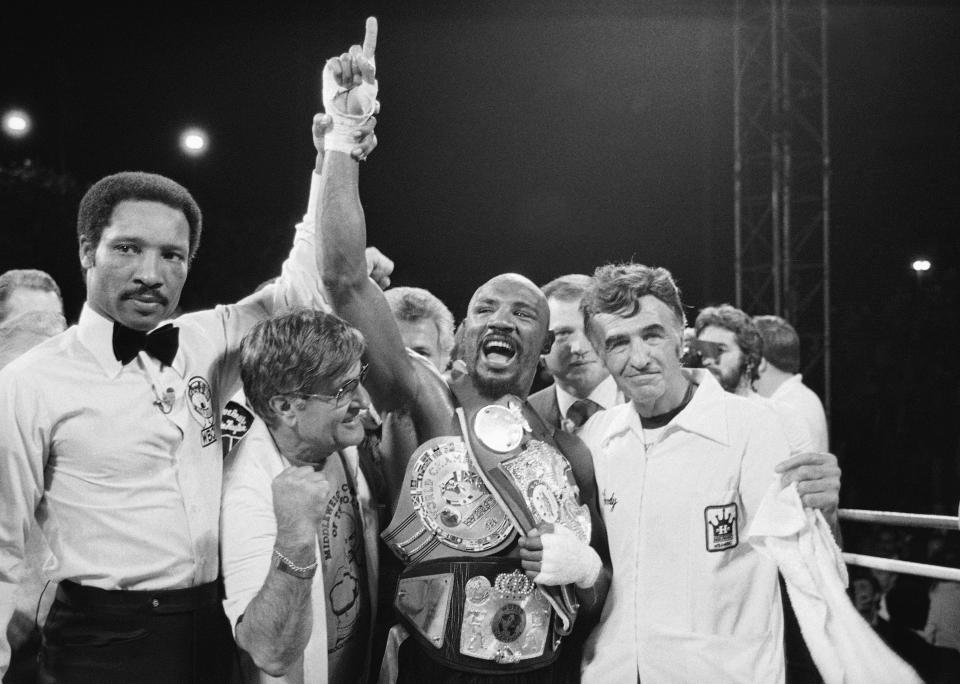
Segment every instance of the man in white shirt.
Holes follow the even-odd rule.
[[[828,428],[823,405],[816,393],[804,384],[800,372],[800,341],[796,330],[783,318],[772,315],[754,316],[753,321],[763,339],[763,355],[758,367],[757,391],[761,396],[770,398],[786,406],[806,423],[813,440],[814,450],[824,452],[829,450]]]
[[[633,263],[601,267],[594,275],[595,283],[583,300],[585,327],[602,360],[629,402],[595,414],[579,434],[592,451],[613,566],[613,581],[601,620],[588,641],[582,665],[583,682],[784,682],[782,610],[776,565],[751,547],[744,537],[764,493],[778,474],[784,483],[819,478],[821,468],[810,463],[784,471],[791,450],[772,412],[724,390],[708,371],[684,369],[680,364],[685,313],[670,272]]]
[[[597,411],[622,403],[624,399],[615,382],[607,371],[584,333],[583,318],[579,308],[583,294],[591,285],[593,279],[583,274],[567,274],[553,280],[542,287],[550,309],[550,329],[554,337],[549,353],[541,355],[541,363],[554,380],[552,385],[531,395],[528,400],[541,417],[555,428],[576,432]]]
[[[300,308],[258,324],[243,341],[240,364],[246,399],[260,418],[229,457],[225,468],[221,523],[226,612],[235,629],[237,643],[253,660],[261,675],[247,677],[247,681],[326,681],[343,682],[366,681],[376,587],[377,527],[367,482],[361,472],[355,447],[364,438],[363,412],[368,406],[360,384],[366,370],[360,359],[365,347],[361,334],[333,315]]]
[[[44,570],[61,585],[44,629],[41,668],[49,681],[220,682],[230,675],[232,645],[217,586],[220,493],[222,464],[218,417],[223,404],[239,387],[238,351],[242,335],[279,305],[297,301],[296,287],[319,282],[312,228],[297,239],[279,282],[235,304],[184,315],[173,324],[156,327],[174,313],[200,238],[201,212],[186,189],[161,175],[127,172],[103,178],[86,193],[79,210],[78,238],[88,297],[76,326],[29,351],[0,372],[0,628],[6,628],[23,556],[24,537],[35,514],[53,553]],[[0,636],[0,674],[10,659],[7,641]],[[358,141],[354,159],[364,155],[375,142]],[[310,217],[319,191],[314,173]]]

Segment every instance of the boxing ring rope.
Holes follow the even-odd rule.
[[[838,513],[840,520],[932,529],[960,531],[960,518],[953,516],[918,514],[850,509],[839,509]],[[960,569],[845,552],[841,555],[847,564],[899,573],[921,576],[935,579],[960,582]]]

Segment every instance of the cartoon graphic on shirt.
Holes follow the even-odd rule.
[[[192,416],[201,424],[201,444],[203,448],[217,441],[217,437],[213,411],[212,391],[208,382],[203,377],[195,376],[189,380],[187,388],[188,402]]]
[[[363,589],[363,569],[365,565],[362,530],[355,498],[347,483],[343,483],[332,495],[326,506],[322,520],[320,545],[324,568],[324,577],[327,595],[328,652],[333,652],[343,647],[356,631],[361,610],[360,593]]]

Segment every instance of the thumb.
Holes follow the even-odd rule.
[[[365,55],[361,54],[356,57],[356,63],[359,70],[364,81],[369,84],[374,84],[376,81],[376,72],[375,61],[372,57],[368,59]]]
[[[314,114],[312,125],[312,136],[314,145],[319,154],[324,151],[324,136],[332,125],[332,121],[329,115],[322,113]]]

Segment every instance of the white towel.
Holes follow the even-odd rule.
[[[845,592],[848,579],[841,553],[820,510],[804,509],[794,483],[782,489],[778,474],[761,502],[748,533],[748,540],[757,550],[775,561],[786,581],[786,586],[806,644],[826,684],[923,684],[915,671],[889,648],[856,610]]]

